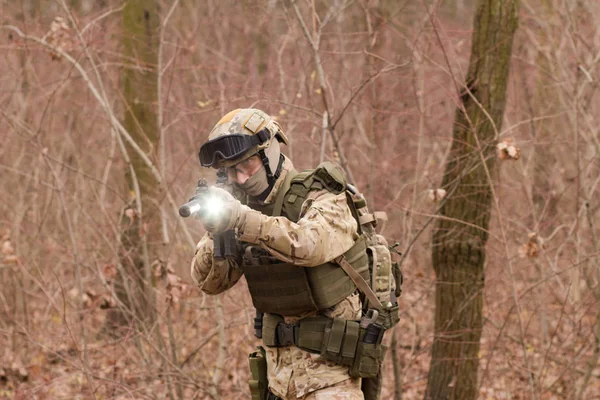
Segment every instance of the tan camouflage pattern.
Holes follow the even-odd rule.
[[[213,128],[209,134],[208,141],[222,136],[236,134],[253,135],[266,127],[271,133],[272,137],[276,137],[285,144],[288,144],[288,139],[278,123],[271,117],[263,111],[258,109],[249,108],[247,109],[236,109],[231,111],[221,118]],[[266,148],[270,142],[268,141],[263,144],[255,147],[251,149],[242,156],[232,160],[221,160],[217,167],[229,167],[242,161],[257,153],[260,148]]]
[[[293,346],[282,348],[273,348],[265,347],[266,351],[269,385],[271,391],[280,397],[286,399],[304,398],[308,394],[351,379],[348,373],[348,367],[341,366],[322,359],[319,355],[310,353]],[[358,294],[353,294],[322,314],[333,318],[359,319],[361,315],[361,308]],[[343,399],[362,399],[362,392],[360,392],[360,379],[352,379],[348,384],[336,389],[342,393],[350,387],[354,387],[358,389],[349,393],[360,393],[360,397],[339,397]],[[285,317],[287,323],[293,322],[299,318]]]
[[[268,115],[261,111],[256,109],[237,109],[228,113],[220,119],[210,132],[208,140],[212,140],[221,136],[233,134],[238,134],[253,135],[265,126],[271,119]],[[245,126],[251,119],[255,115],[260,119],[254,118],[248,127]],[[257,123],[251,123],[255,121]]]
[[[349,250],[358,238],[357,224],[348,206],[345,193],[335,194],[324,190],[311,193],[302,206],[301,217],[297,224],[284,217],[270,217],[253,210],[247,211],[244,220],[238,228],[238,233],[240,240],[258,245],[282,261],[306,267],[317,266],[333,259]],[[287,172],[282,174],[279,180],[285,179]]]
[[[254,210],[248,211],[238,231],[238,239],[257,244],[282,261],[308,267],[316,266],[333,259],[350,249],[358,237],[357,224],[348,206],[345,194],[335,195],[324,190],[312,192],[303,204],[300,221],[295,223],[283,217],[268,217]],[[324,360],[318,355],[306,352],[294,346],[283,348],[266,348],[269,385],[272,392],[284,399],[364,399],[360,387],[360,379],[350,378],[347,368]],[[191,268],[192,277],[201,290],[209,294],[218,294],[232,287],[242,276],[242,268],[231,260],[215,261],[213,257],[213,240],[207,233],[198,244]],[[321,314],[348,319],[360,319],[361,309],[358,294],[354,294]],[[281,176],[275,184],[273,192],[266,198],[265,203],[273,202],[287,174],[293,167],[290,161],[286,158]],[[285,317],[288,323],[310,315],[306,314],[295,317]]]
[[[346,380],[329,387],[315,391],[302,398],[305,400],[364,400],[364,396],[361,390],[361,378],[351,378],[350,380]],[[292,399],[296,399],[293,396]]]
[[[195,254],[192,260],[191,271],[192,278],[198,287],[204,292],[211,295],[216,295],[232,287],[241,277],[243,273],[241,268],[235,260],[214,260],[213,255],[213,249],[214,243],[211,234],[206,233],[197,245]]]
[[[222,292],[230,288],[238,281],[242,274],[241,268],[234,262],[230,260],[213,260],[213,244],[212,235],[207,233],[200,241],[197,245],[194,257],[192,260],[191,271],[192,278],[199,288],[208,294],[214,295]],[[272,191],[264,201],[268,204],[275,200],[276,195],[283,183],[288,172],[293,169],[293,164],[286,156],[285,158],[280,177],[275,183]],[[234,110],[230,114],[234,115],[238,110]],[[228,118],[228,113],[223,119]]]

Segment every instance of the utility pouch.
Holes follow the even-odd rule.
[[[400,266],[401,265],[397,262],[393,262],[392,265],[392,269],[395,282],[395,293],[396,299],[400,297],[402,292],[403,276]]]
[[[279,345],[277,337],[277,327],[279,323],[284,323],[284,320],[282,316],[274,314],[265,313],[263,316],[262,325],[262,338],[265,345],[270,347],[274,347]]]
[[[385,307],[391,303],[391,294],[394,289],[394,284],[392,270],[392,265],[390,252],[386,243],[369,246],[367,249],[367,253],[369,257],[369,265],[371,272],[371,288],[381,303]],[[383,237],[379,238],[380,235],[376,235],[377,240],[385,240]]]
[[[334,318],[330,324],[326,327],[323,335],[320,356],[326,360],[349,367],[349,374],[353,377],[371,378],[377,376],[382,365],[387,347],[381,343],[385,329],[382,325],[375,323],[371,324],[366,328],[361,328],[358,321],[345,320],[340,318]]]
[[[376,377],[370,378],[362,378],[361,389],[364,396],[364,400],[379,400],[381,396],[382,382],[382,375],[380,371]]]
[[[249,384],[252,400],[266,400],[268,395],[267,365],[264,348],[259,346],[257,352],[254,352],[249,355],[249,362],[251,373],[251,379],[249,380]]]
[[[377,376],[382,365],[387,348],[384,344],[368,343],[361,341],[358,344],[356,351],[356,356],[354,362],[348,371],[351,377],[373,378]]]
[[[379,311],[379,316],[377,322],[386,330],[390,329],[394,326],[399,322],[399,306],[396,302],[396,304],[388,308],[382,309],[384,310]]]
[[[325,329],[321,347],[321,357],[326,360],[331,361],[339,365],[350,366],[353,364],[356,354],[356,350],[360,334],[360,327],[357,321],[346,320],[339,318],[334,318],[331,325]]]
[[[371,378],[376,377],[379,372],[384,359],[387,346],[383,345],[382,341],[385,331],[384,327],[377,323],[371,323],[365,328],[360,327],[360,332],[359,341],[356,350],[356,354],[353,362],[349,369],[349,374],[354,377]]]

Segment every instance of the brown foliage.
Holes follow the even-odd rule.
[[[222,399],[248,397],[247,355],[259,342],[252,336],[252,306],[244,281],[220,297],[224,311],[199,291],[186,292],[193,246],[203,233],[196,221],[181,222],[173,205],[188,199],[199,177],[214,179],[213,172],[198,167],[197,150],[224,111],[252,105],[276,115],[293,142],[285,151],[300,169],[315,166],[322,159],[345,160],[373,209],[387,211],[384,235],[401,246],[406,281],[401,301],[402,319],[396,331],[402,389],[405,400],[423,397],[432,341],[434,280],[430,257],[431,221],[444,198],[439,192],[442,168],[449,148],[454,112],[461,99],[470,46],[471,2],[326,1],[296,1],[312,37],[318,39],[325,81],[320,82],[310,47],[288,2],[274,0],[161,2],[160,130],[164,147],[149,149],[147,156],[161,176],[161,188],[153,204],[162,206],[164,230],[149,243],[165,251],[159,276],[152,277],[158,319],[146,329],[131,329],[118,339],[97,336],[108,307],[121,307],[112,294],[119,258],[120,215],[131,201],[123,174],[128,166],[121,148],[127,139],[114,123],[126,115],[120,78],[123,68],[144,70],[144,65],[121,55],[121,1],[76,1],[72,19],[57,1],[5,2],[2,9],[0,81],[0,230],[3,234],[0,266],[0,398],[32,399],[81,398],[209,398],[220,348],[227,356],[218,389]],[[504,125],[498,137],[502,144],[496,188],[498,207],[492,213],[487,250],[479,392],[482,398],[528,398],[530,373],[539,399],[600,397],[595,341],[598,336],[598,253],[600,102],[597,96],[600,4],[594,2],[533,1],[523,2],[516,41]],[[392,358],[386,359],[384,399],[393,393]],[[336,139],[322,129],[325,98]],[[126,216],[147,222],[150,208]],[[528,353],[533,371],[524,370],[524,347]],[[531,231],[544,238],[544,246],[527,236]],[[500,219],[507,232],[506,242],[499,233]],[[219,322],[227,348],[219,343]],[[514,265],[513,280],[507,267],[509,259]],[[517,257],[524,243],[526,257]]]

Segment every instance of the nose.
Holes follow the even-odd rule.
[[[243,185],[249,178],[248,174],[245,173],[240,171],[236,171],[235,176],[235,182],[240,185]]]
[[[248,176],[244,174],[238,174],[236,179],[238,183],[238,184],[242,185],[243,184],[248,180]]]

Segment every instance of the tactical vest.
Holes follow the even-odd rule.
[[[254,306],[260,312],[289,316],[293,316],[312,311],[322,310],[333,306],[355,292],[356,286],[347,274],[337,263],[329,262],[313,267],[302,267],[280,261],[258,246],[249,246],[245,248],[244,261],[242,265]],[[299,172],[293,170],[288,172],[274,202],[264,205],[249,203],[250,207],[268,216],[283,216],[294,222],[299,220],[302,205],[311,191],[325,189],[337,195],[346,191],[346,184],[343,174],[334,164],[326,162],[319,165],[316,169]],[[344,255],[350,264],[365,280],[369,280],[369,270],[366,239],[362,234],[355,243]],[[348,195],[348,204],[358,224],[356,208]]]

